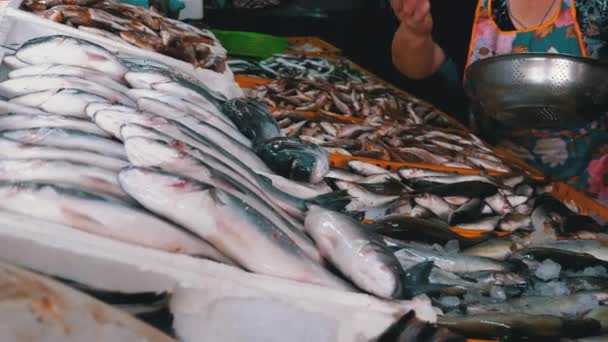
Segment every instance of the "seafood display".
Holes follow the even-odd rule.
[[[321,80],[331,82],[363,82],[368,81],[369,77],[358,70],[348,61],[344,60],[330,60],[326,58],[300,56],[284,54],[275,54],[274,56],[261,61],[251,60],[231,59],[227,62],[231,69],[235,74],[253,77],[259,77],[271,79],[289,78],[296,79],[305,79],[310,81]]]
[[[39,16],[57,22],[72,26],[88,33],[130,44],[139,48],[156,52],[190,63],[195,67],[209,69],[220,73],[225,70],[227,53],[215,36],[208,30],[200,29],[186,23],[167,18],[149,9],[112,0],[89,0],[69,1],[27,0],[22,5],[23,9],[30,11]]]
[[[353,71],[348,65],[321,59],[278,55],[264,62],[231,61],[238,73],[273,77],[275,81],[251,90],[248,97],[229,99],[215,91],[213,83],[198,82],[146,60],[123,58],[97,44],[65,35],[47,35],[25,41],[1,62],[8,71],[0,86],[0,235],[10,238],[0,247],[0,258],[38,271],[139,318],[178,319],[171,336],[183,341],[196,341],[202,329],[218,339],[238,340],[239,328],[229,332],[212,331],[216,316],[262,326],[263,317],[281,315],[306,326],[327,321],[315,315],[325,312],[343,327],[360,321],[373,341],[463,341],[467,338],[521,340],[600,337],[608,331],[608,229],[578,207],[554,198],[552,184],[503,159],[493,148],[427,104]],[[106,34],[133,32],[157,35],[162,44],[193,44],[200,33],[148,11],[104,0],[60,1],[32,0],[23,6],[51,19]],[[21,272],[0,264],[0,275],[10,275],[12,283],[48,280],[29,275],[16,277]],[[208,52],[195,56],[199,66],[220,70],[221,61]],[[210,310],[221,290],[234,292],[229,301]],[[351,306],[370,314],[361,318],[345,317]],[[21,258],[16,252],[20,245],[31,247],[33,252]],[[289,299],[289,305],[280,306],[282,296]],[[199,306],[191,304],[194,297],[203,303]],[[388,170],[381,161],[394,162]]]

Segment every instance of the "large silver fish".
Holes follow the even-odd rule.
[[[137,105],[140,111],[150,113],[182,122],[184,119],[184,123],[196,120],[203,122],[216,128],[228,135],[249,148],[253,147],[251,141],[235,128],[216,116],[211,114],[204,115],[192,115],[186,112],[180,110],[156,99],[143,97],[137,100]]]
[[[0,208],[42,219],[63,224],[98,235],[151,248],[161,249],[170,252],[187,254],[207,257],[220,261],[227,260],[217,250],[204,241],[179,227],[165,221],[131,204],[94,193],[46,184],[38,183],[15,183],[0,185]]]
[[[322,255],[334,265],[356,285],[365,291],[383,298],[392,299],[402,295],[403,287],[402,282],[405,276],[403,271],[398,261],[388,248],[376,237],[367,232],[360,224],[349,216],[315,206],[310,209],[306,216],[305,225],[306,231],[315,241]]]
[[[226,255],[248,270],[258,273],[347,290],[352,288],[334,276],[311,259],[286,235],[269,220],[237,198],[225,192],[188,179],[145,169],[132,168],[121,171],[119,175],[119,182],[128,193],[146,207],[190,229],[218,248]]]
[[[8,101],[0,100],[0,114],[18,113],[23,114],[38,115],[43,114],[41,115],[46,115],[50,114],[46,112],[37,108],[20,104]]]
[[[14,70],[8,73],[8,78],[15,78],[35,76],[45,75],[49,75],[72,76],[94,81],[111,89],[125,93],[129,90],[129,88],[115,80],[109,77],[105,73],[90,69],[76,66],[61,64],[37,64]]]
[[[2,137],[23,143],[73,149],[85,150],[120,159],[128,160],[123,145],[116,141],[97,135],[78,130],[59,128],[32,128],[30,129],[15,130],[5,131],[0,134]]]
[[[101,193],[116,197],[125,201],[132,201],[130,197],[124,192],[118,183],[117,176],[117,172],[101,168],[93,165],[77,163],[59,160],[29,159],[18,160],[16,159],[8,159],[6,160],[0,160],[0,182],[36,182],[70,186],[80,188],[84,190]]]
[[[76,118],[57,115],[39,115],[17,114],[0,115],[0,131],[18,130],[36,128],[60,128],[77,130],[106,137],[110,137],[110,135],[93,123],[89,121]]]
[[[116,56],[106,49],[96,44],[80,39],[72,37],[59,35],[34,38],[26,42],[15,52],[15,56],[22,62],[33,65],[53,63],[77,66],[99,71],[116,80],[122,80],[124,75],[128,70],[124,64]]]
[[[259,212],[271,221],[287,235],[314,260],[321,261],[319,253],[308,237],[304,235],[300,229],[291,225],[291,222],[285,219],[280,212],[268,205],[266,201],[231,177],[216,170],[205,163],[171,146],[166,142],[143,137],[132,137],[125,140],[125,146],[131,165],[148,168],[159,168],[164,171],[187,177],[222,190],[238,198]]]
[[[74,89],[50,89],[44,91],[28,94],[11,99],[10,102],[33,107],[39,108],[44,111],[50,113],[69,116],[73,116],[87,118],[85,110],[88,104],[95,102],[110,102],[103,97],[80,90]]]
[[[102,97],[112,102],[120,103],[129,106],[134,106],[135,104],[132,100],[121,92],[115,90],[107,87],[94,81],[72,76],[41,75],[43,76],[32,76],[10,79],[4,81],[0,83],[0,95],[4,96],[8,98],[12,98],[38,92],[55,89],[62,89],[66,88],[79,90]]]
[[[0,137],[0,158],[9,159],[35,159],[62,160],[93,165],[111,170],[118,170],[124,167],[128,166],[128,162],[123,160],[106,156],[96,153],[82,150],[61,148],[45,146],[39,146],[18,142]]]

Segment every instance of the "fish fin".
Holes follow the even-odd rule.
[[[216,203],[219,205],[225,206],[226,204],[220,197],[218,191],[220,190],[213,188],[211,188],[208,190],[211,197],[214,201]]]
[[[358,221],[362,221],[363,220],[365,216],[365,212],[363,211],[346,211],[343,213]]]
[[[306,200],[307,205],[317,205],[322,207],[328,209],[340,212],[344,210],[346,206],[351,202],[351,196],[344,190],[340,190],[318,196],[312,199]]]
[[[405,271],[405,273],[402,279],[403,287],[403,296],[406,298],[411,298],[421,294],[423,294],[440,291],[440,290],[451,287],[450,285],[436,284],[431,284],[429,281],[430,274],[434,266],[434,261],[426,261],[415,265]]]
[[[400,195],[407,188],[404,184],[398,180],[389,177],[387,181],[382,183],[368,184],[363,183],[363,184],[359,183],[358,185],[370,192],[381,195],[388,195],[386,196],[395,195]]]

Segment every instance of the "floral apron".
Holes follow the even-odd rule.
[[[582,190],[604,203],[608,204],[608,134],[606,130],[608,123],[608,114],[595,121],[574,123],[561,130],[535,129],[509,131],[503,142],[499,144],[509,149],[552,179],[565,181],[577,189]],[[499,28],[492,14],[492,0],[480,0],[476,12],[468,58],[467,67],[476,61],[497,55],[532,52],[555,53],[586,57],[593,54],[586,49],[576,15],[576,7],[572,0],[562,0],[560,11],[545,24],[533,28],[511,31],[504,31]]]

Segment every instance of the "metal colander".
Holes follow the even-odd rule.
[[[570,122],[582,119],[591,120],[608,111],[608,63],[583,58],[554,54],[542,54],[524,53],[492,57],[476,62],[469,67],[465,76],[465,87],[477,114],[482,116],[484,121],[490,119],[510,128],[541,128],[564,127]]]

